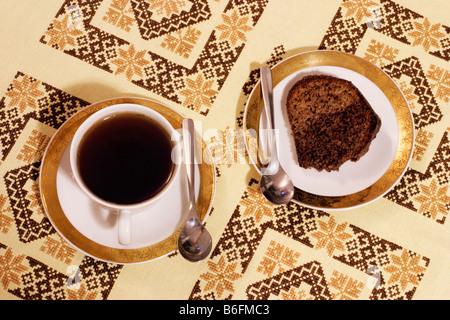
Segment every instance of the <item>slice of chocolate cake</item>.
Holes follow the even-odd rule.
[[[299,166],[305,168],[314,168],[320,171],[324,170],[329,171],[338,170],[341,165],[348,160],[357,161],[367,152],[372,141],[380,129],[381,120],[357,88],[349,81],[326,75],[311,75],[303,78],[290,89],[287,99],[287,111],[295,142]]]

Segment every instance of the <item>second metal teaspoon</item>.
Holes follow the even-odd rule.
[[[265,167],[261,168],[262,176],[260,182],[260,188],[263,195],[271,202],[279,205],[288,203],[293,198],[294,192],[294,187],[292,181],[285,172],[280,164],[277,151],[274,121],[273,93],[272,84],[272,76],[271,69],[265,66],[260,69],[261,88],[264,102],[264,110],[267,117],[268,147],[268,153],[270,157],[270,163]]]

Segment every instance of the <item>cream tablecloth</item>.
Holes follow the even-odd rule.
[[[449,139],[450,95],[450,4],[447,0],[317,0],[313,1],[299,0],[93,0],[22,0],[0,2],[0,299],[414,299],[450,299],[449,223],[447,217],[450,207]],[[52,135],[72,114],[94,102],[120,96],[134,96],[154,99],[201,123],[202,130],[217,129],[206,141],[215,152],[216,192],[212,209],[205,223],[214,238],[211,257],[197,264],[188,263],[176,251],[163,258],[141,264],[125,265],[104,262],[85,255],[62,239],[47,219],[39,195],[39,169],[44,151]],[[245,103],[258,79],[259,66],[271,66],[295,54],[314,49],[328,49],[348,52],[371,61],[392,77],[407,98],[415,120],[415,149],[404,177],[385,196],[363,207],[340,212],[315,210],[298,205],[274,206],[265,201],[258,189],[259,176],[245,155],[239,139],[224,139],[242,129]],[[223,160],[228,156],[235,160],[230,163]],[[69,283],[76,273],[77,281]]]

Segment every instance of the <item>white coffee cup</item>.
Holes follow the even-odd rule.
[[[104,108],[96,112],[83,122],[77,130],[73,138],[70,149],[70,162],[74,179],[87,196],[100,205],[118,214],[118,240],[120,244],[127,245],[131,243],[131,219],[132,215],[143,211],[164,196],[170,188],[180,171],[181,157],[181,136],[163,116],[157,112],[149,108],[133,104],[120,104]],[[173,141],[172,158],[174,165],[172,171],[171,177],[161,190],[157,194],[146,200],[138,203],[128,204],[119,204],[104,200],[92,192],[85,184],[79,170],[78,163],[78,149],[83,138],[90,128],[99,121],[115,114],[124,112],[141,114],[150,118],[158,123],[167,133]]]

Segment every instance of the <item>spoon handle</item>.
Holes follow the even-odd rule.
[[[184,147],[184,152],[185,156],[184,161],[185,161],[188,180],[188,187],[190,206],[191,208],[195,208],[195,134],[194,123],[192,119],[184,119],[182,124],[183,126],[183,131],[188,133],[187,135],[185,134],[183,139]]]
[[[261,87],[264,104],[264,109],[266,116],[267,122],[268,144],[268,148],[267,153],[270,161],[268,165],[265,169],[266,171],[276,173],[278,170],[279,164],[276,147],[276,138],[275,134],[273,96],[272,73],[270,67],[264,66],[260,68]]]

